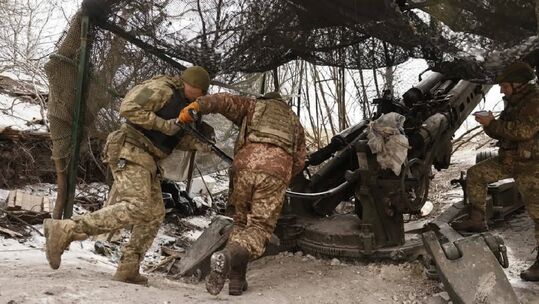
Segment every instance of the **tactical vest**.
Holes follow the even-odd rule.
[[[503,139],[499,140],[498,145],[500,149],[500,156],[504,158],[512,156],[517,160],[535,160],[539,159],[539,132],[532,139],[525,141],[511,141]],[[530,102],[535,102],[529,98],[539,98],[539,90],[535,87],[528,87],[519,95],[512,97],[518,100],[513,100],[509,101],[505,109],[501,113],[500,118],[507,123],[507,126],[510,130],[517,126],[517,122],[522,113],[522,108],[526,106]]]
[[[284,150],[292,156],[295,150],[295,139],[294,124],[296,117],[285,103],[278,100],[268,99],[266,100],[257,100],[254,113],[250,125],[247,125],[246,118],[243,120],[240,135],[240,141],[244,138],[254,143],[264,143],[276,145]],[[239,149],[243,145],[243,141],[235,148]]]
[[[155,130],[149,130],[141,127],[128,121],[127,124],[133,127],[151,141],[154,146],[167,155],[171,154],[174,148],[179,142],[184,134],[183,129],[174,135],[170,136]],[[190,103],[181,91],[171,87],[173,91],[173,95],[167,103],[159,111],[155,112],[156,116],[166,120],[177,118],[182,109]]]

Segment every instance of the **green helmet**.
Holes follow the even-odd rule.
[[[535,78],[535,74],[534,70],[530,66],[530,65],[526,63],[521,61],[517,61],[509,65],[498,75],[497,80],[498,84],[505,82],[510,83],[526,83]]]
[[[262,99],[270,99],[283,100],[282,95],[281,97],[280,93],[273,91],[275,92],[269,92],[265,94],[265,95],[260,98]]]
[[[193,66],[184,70],[180,77],[183,81],[191,86],[195,87],[207,92],[209,87],[210,81],[209,73],[202,67],[198,66]]]

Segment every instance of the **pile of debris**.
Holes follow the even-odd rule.
[[[0,190],[0,234],[13,238],[21,238],[30,236],[30,230],[37,231],[40,235],[41,233],[31,225],[41,224],[45,218],[49,218],[52,207],[50,198],[29,194],[20,190],[7,191],[5,190]]]

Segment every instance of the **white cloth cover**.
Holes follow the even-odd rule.
[[[394,112],[384,114],[376,120],[369,123],[368,140],[368,144],[373,154],[376,154],[377,161],[382,169],[391,169],[396,175],[400,174],[402,164],[406,161],[408,149],[410,148],[407,137],[403,133],[402,129],[405,120],[404,116]]]

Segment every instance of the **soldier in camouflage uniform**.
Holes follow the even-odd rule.
[[[189,108],[202,113],[220,113],[241,128],[235,146],[235,156],[231,172],[232,186],[229,202],[235,209],[233,230],[224,249],[213,254],[211,258],[211,271],[207,278],[206,287],[209,293],[216,295],[222,290],[227,276],[230,278],[229,287],[229,295],[240,295],[247,289],[246,272],[248,261],[260,257],[263,253],[275,227],[283,204],[285,192],[293,176],[301,172],[304,166],[306,152],[304,131],[297,117],[283,100],[279,93],[267,93],[261,100],[221,93],[202,97],[184,109],[180,115],[180,122],[190,122]]]
[[[470,218],[453,224],[454,229],[472,232],[482,232],[488,229],[485,215],[486,205],[487,185],[501,179],[513,177],[517,185],[528,212],[535,224],[535,238],[539,246],[539,88],[535,81],[535,75],[533,70],[527,63],[517,62],[508,66],[498,77],[501,92],[505,95],[506,106],[497,120],[490,112],[488,116],[476,116],[476,120],[482,125],[486,134],[493,138],[498,140],[499,156],[485,160],[471,167],[467,172],[467,183],[466,190],[471,207]],[[523,280],[539,281],[539,254],[537,261],[527,270],[521,273]]]
[[[92,213],[64,220],[45,220],[44,225],[46,240],[46,254],[48,262],[53,269],[59,268],[63,251],[68,247],[71,241],[84,239],[91,235],[96,235],[132,226],[130,241],[122,249],[122,255],[116,272],[113,279],[130,283],[147,284],[147,278],[139,274],[139,266],[146,252],[151,245],[163,220],[165,212],[161,192],[159,171],[157,162],[171,153],[174,148],[189,150],[202,147],[194,138],[184,133],[176,121],[181,109],[201,96],[206,94],[210,80],[208,73],[203,68],[195,66],[187,69],[179,77],[157,76],[135,87],[128,92],[120,107],[120,114],[127,119],[120,129],[110,134],[104,149],[104,160],[109,163],[114,177],[114,187],[117,193],[117,202]]]

